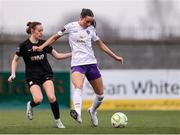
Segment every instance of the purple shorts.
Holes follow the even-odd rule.
[[[90,81],[100,78],[101,76],[100,72],[97,66],[97,64],[88,64],[90,65],[85,65],[75,66],[71,67],[72,73],[76,71],[81,72],[79,73],[85,74],[86,77],[88,81]]]

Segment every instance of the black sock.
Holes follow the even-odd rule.
[[[60,118],[59,107],[58,102],[56,101],[53,103],[49,103],[51,104],[51,108],[55,119],[59,119]]]
[[[31,107],[34,107],[40,104],[41,103],[35,103],[32,99],[30,103]]]

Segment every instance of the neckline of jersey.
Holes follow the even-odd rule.
[[[37,43],[35,43],[31,42],[31,41],[28,37],[29,42],[34,45],[38,45],[40,40],[39,39]]]

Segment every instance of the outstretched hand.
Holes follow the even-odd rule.
[[[40,47],[36,46],[33,46],[32,49],[35,53],[35,51],[42,52],[43,51]]]
[[[13,74],[8,78],[8,82],[11,82],[9,83],[13,82],[14,78],[15,80],[15,75]]]

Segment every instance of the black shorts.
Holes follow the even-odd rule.
[[[53,76],[51,75],[46,75],[38,79],[27,79],[26,82],[29,87],[29,88],[34,85],[36,84],[39,85],[44,85],[42,84],[48,80],[53,80]]]

